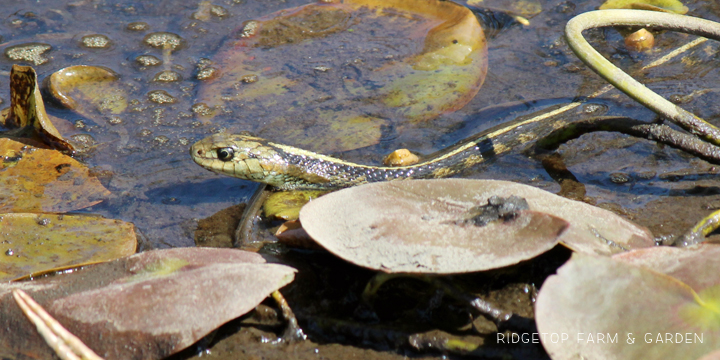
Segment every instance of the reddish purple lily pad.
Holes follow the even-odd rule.
[[[536,321],[541,340],[550,357],[555,360],[584,358],[594,359],[696,359],[720,348],[720,279],[716,272],[711,274],[716,278],[715,285],[697,293],[689,286],[675,278],[652,270],[609,258],[575,253],[569,262],[559,268],[557,274],[548,278],[540,290],[536,305]]]
[[[11,291],[16,288],[24,290],[71,332],[102,357],[109,359],[160,359],[182,350],[224,323],[250,311],[271,293],[292,281],[295,270],[283,265],[266,263],[260,255],[232,249],[190,248],[150,251],[107,263],[100,264],[69,274],[27,282],[11,283],[0,286],[0,346],[3,355],[19,357],[32,354],[33,358],[52,358],[51,350],[20,311],[12,298]]]

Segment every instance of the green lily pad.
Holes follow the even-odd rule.
[[[716,285],[696,293],[691,287],[675,278],[652,270],[605,257],[598,257],[576,253],[569,262],[559,268],[557,274],[548,278],[540,290],[536,304],[536,320],[539,334],[546,334],[539,338],[553,360],[585,358],[596,359],[696,359],[720,348],[720,280],[715,272]]]
[[[681,2],[677,0],[608,0],[599,7],[600,10],[609,9],[631,9],[648,10],[684,14],[688,12],[688,8]]]
[[[410,3],[402,1],[347,0],[342,2],[321,2],[286,10],[247,22],[213,59],[220,75],[202,83],[198,99],[212,108],[221,107],[233,111],[232,118],[241,121],[247,117],[243,130],[250,130],[269,138],[281,138],[294,145],[321,151],[344,151],[378,143],[381,134],[380,127],[392,122],[398,124],[424,121],[464,106],[479,90],[487,70],[487,45],[481,28],[471,10],[451,2],[432,0]],[[263,128],[250,128],[256,124],[263,124]]]
[[[250,311],[274,291],[292,281],[296,270],[283,265],[266,263],[260,255],[233,249],[180,248],[150,251],[113,261],[95,265],[76,272],[31,281],[0,285],[0,353],[11,358],[26,358],[28,353],[39,359],[53,358],[52,351],[20,311],[11,296],[12,289],[21,289],[38,302],[47,312],[100,356],[109,359],[160,359],[182,350],[221,325]]]
[[[5,138],[0,138],[0,155],[3,159],[0,163],[0,181],[4,184],[0,189],[0,212],[65,212],[84,208],[98,203],[111,193],[96,178],[90,176],[88,168],[78,162],[71,157],[63,154],[58,151],[34,147],[20,142]]]
[[[0,282],[22,277],[73,266],[75,267],[124,257],[135,253],[137,244],[134,228],[131,223],[91,216],[45,214],[10,213],[0,215],[0,227],[4,241],[0,242]]]

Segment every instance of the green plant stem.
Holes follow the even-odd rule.
[[[632,98],[650,109],[674,122],[685,129],[716,145],[720,145],[720,129],[708,123],[695,115],[668,101],[652,91],[615,66],[595,50],[582,36],[582,31],[593,28],[611,26],[638,26],[676,31],[705,37],[720,41],[720,24],[707,20],[681,15],[651,11],[621,9],[623,10],[601,10],[584,13],[577,16],[570,20],[566,26],[566,38],[571,48],[582,61],[609,82]]]

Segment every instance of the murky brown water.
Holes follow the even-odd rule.
[[[196,78],[206,60],[212,58],[228,35],[245,21],[282,9],[300,5],[305,1],[223,0],[214,3],[223,8],[206,21],[194,19],[199,1],[41,1],[4,1],[0,26],[0,50],[25,43],[43,43],[53,47],[43,54],[49,61],[35,66],[40,79],[65,66],[82,64],[106,66],[121,75],[122,82],[132,89],[130,110],[120,116],[122,123],[113,125],[103,118],[87,118],[50,105],[47,112],[66,120],[69,128],[79,119],[89,126],[76,132],[92,135],[97,146],[82,159],[99,173],[104,184],[114,193],[111,199],[84,211],[135,223],[142,237],[141,249],[192,246],[201,234],[205,242],[228,246],[229,221],[237,221],[238,204],[243,203],[257,186],[253,183],[212,174],[193,164],[187,153],[190,143],[226,127],[256,131],[266,124],[253,124],[251,114],[241,117],[246,123],[230,124],[228,119],[215,123],[199,122],[192,111],[199,82]],[[228,324],[214,340],[202,343],[177,358],[190,358],[200,350],[203,358],[283,359],[288,358],[399,358],[414,354],[402,340],[407,334],[439,329],[457,332],[457,324],[437,321],[436,317],[449,319],[429,304],[435,293],[412,280],[400,281],[381,296],[382,302],[374,311],[363,307],[358,297],[371,273],[346,264],[325,254],[292,250],[281,260],[299,268],[298,280],[285,292],[313,342],[285,346],[268,343],[280,329],[270,326],[244,327],[249,318]],[[490,32],[488,77],[478,95],[463,109],[431,121],[384,133],[379,145],[337,154],[354,162],[377,164],[387,152],[403,147],[428,155],[476,132],[552,104],[564,103],[599,90],[606,84],[579,61],[563,42],[563,26],[573,15],[597,8],[599,1],[542,1],[543,12],[531,19],[531,26],[517,25]],[[585,200],[615,211],[648,228],[657,236],[677,235],[712,210],[720,208],[720,186],[714,166],[672,149],[619,134],[588,134],[559,148],[566,165],[585,187]],[[616,30],[589,31],[587,37],[614,62],[665,97],[709,90],[684,101],[682,106],[717,125],[720,114],[717,89],[719,60],[717,43],[707,42],[659,67],[638,73],[639,68],[693,38],[682,34],[666,33],[658,36],[657,47],[649,54],[627,53]],[[530,301],[525,286],[539,286],[567,254],[560,250],[538,261],[509,270],[468,277],[462,281],[484,284],[474,289],[504,305]],[[527,183],[556,192],[560,189],[536,159],[519,151],[463,173],[462,177],[501,179]],[[650,121],[656,116],[615,90],[570,112],[568,118],[592,115],[624,115]],[[163,52],[142,42],[146,35],[155,32],[170,32],[183,38],[183,46],[164,59]],[[720,8],[715,2],[689,1],[690,14],[718,21]],[[13,61],[4,56],[0,58],[0,99],[9,104],[8,77]],[[490,356],[509,351],[516,357],[542,358],[542,350],[531,346],[499,350]],[[149,92],[162,89],[177,100],[173,103],[157,104],[148,98]],[[172,70],[182,77],[181,82],[152,82],[159,72]],[[148,54],[164,61],[161,65],[143,66],[135,59]],[[335,320],[352,320],[377,330],[366,331]],[[445,310],[467,317],[459,305],[445,302]],[[106,41],[95,34],[105,35],[110,42],[106,48],[91,48],[86,45]],[[147,23],[147,29],[133,24],[139,22]]]

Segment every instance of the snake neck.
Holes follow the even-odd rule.
[[[441,178],[450,176],[464,169],[485,161],[486,157],[490,157],[498,152],[497,146],[487,137],[482,138],[460,144],[423,162],[409,166],[391,167],[371,166],[354,163],[276,143],[267,143],[282,155],[286,162],[285,172],[295,181],[287,181],[278,189],[283,190],[316,189],[334,189],[353,186],[365,183],[406,179]]]

